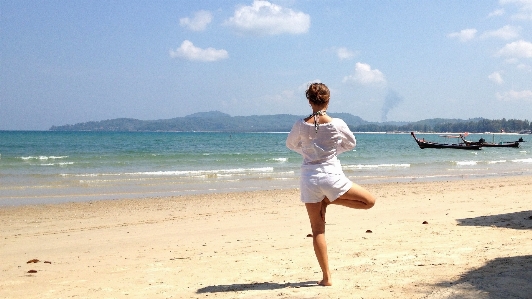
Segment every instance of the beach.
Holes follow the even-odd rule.
[[[532,190],[532,176],[511,176],[507,177],[445,181],[369,184],[364,186],[377,196],[377,203],[372,210],[355,210],[330,205],[327,214],[326,235],[334,286],[328,287],[316,286],[321,273],[313,252],[309,221],[297,189],[207,194],[152,198],[143,198],[5,207],[0,208],[0,250],[2,257],[0,287],[0,298],[431,298],[532,298],[532,211],[530,197]]]

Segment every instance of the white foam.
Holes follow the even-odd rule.
[[[296,172],[292,171],[277,171],[276,174],[293,174]]]
[[[64,159],[69,157],[67,156],[28,156],[24,157],[20,157],[20,159],[27,161],[28,160],[39,160],[60,159]]]
[[[288,158],[273,158],[270,160],[274,161],[281,162],[287,162],[288,160]]]
[[[142,172],[126,173],[126,175],[139,175],[162,176],[194,176],[217,175],[225,175],[232,174],[236,175],[244,173],[248,173],[273,172],[273,167],[265,167],[261,168],[242,168],[230,169],[208,170],[201,170],[179,171],[162,171],[146,172]]]
[[[122,174],[118,173],[91,173],[77,174],[73,174],[63,173],[59,175],[65,177],[73,176],[74,177],[91,177],[108,176],[119,176]]]
[[[459,166],[466,166],[477,165],[478,162],[476,161],[458,161],[455,163]]]
[[[518,159],[512,160],[512,162],[525,163],[532,163],[532,158],[528,158],[526,159]]]
[[[410,164],[386,164],[368,165],[359,164],[357,165],[347,165],[343,166],[343,168],[348,169],[370,169],[389,168],[409,168],[410,166]]]

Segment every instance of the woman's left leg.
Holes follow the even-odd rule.
[[[369,191],[357,184],[353,183],[351,187],[348,191],[332,202],[325,198],[324,200],[326,205],[333,204],[345,206],[350,208],[361,209],[368,209],[372,208],[375,204],[375,198]]]
[[[325,221],[325,217],[326,209],[329,204],[334,204],[356,209],[368,209],[372,208],[375,204],[375,198],[369,191],[357,184],[353,183],[351,187],[348,191],[332,202],[326,197],[323,199],[321,208],[320,213],[322,220]]]

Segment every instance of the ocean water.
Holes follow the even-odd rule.
[[[258,133],[154,132],[150,133],[130,132],[92,132],[0,131],[0,206],[85,201],[104,199],[135,198],[207,193],[297,188],[301,156],[285,148],[286,133]],[[474,177],[521,175],[532,175],[532,135],[494,134],[470,134],[467,139],[475,141],[482,137],[489,141],[514,141],[521,137],[527,142],[521,143],[521,148],[485,148],[479,151],[444,149],[420,149],[409,134],[356,133],[357,147],[352,151],[339,155],[345,173],[352,181],[362,184],[389,182],[452,180]],[[417,134],[421,138],[432,141],[447,142],[438,134]]]

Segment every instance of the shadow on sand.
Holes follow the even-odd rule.
[[[425,297],[425,299],[528,299],[532,298],[532,255],[523,255],[525,256],[506,257],[496,258],[488,262],[483,266],[465,273],[458,279],[454,281],[448,281],[437,284],[441,289]],[[532,210],[512,213],[502,214],[487,216],[481,216],[473,218],[457,219],[460,226],[485,226],[514,229],[523,230],[532,229]]]
[[[479,268],[470,271],[462,275],[458,280],[449,282],[443,282],[438,284],[442,289],[424,298],[429,299],[474,299],[528,299],[532,298],[532,255],[498,258],[489,262],[485,265]]]
[[[461,226],[491,226],[504,228],[519,229],[532,229],[532,211],[522,211],[520,212],[502,214],[487,216],[482,216],[473,218],[457,219],[457,220]]]
[[[272,282],[268,282],[258,283],[260,282],[253,283],[241,284],[221,285],[217,285],[204,287],[197,290],[197,294],[206,293],[231,292],[239,291],[252,290],[270,290],[288,288],[314,287],[320,287],[315,281],[306,281],[308,282],[290,283],[291,282],[281,284]]]

